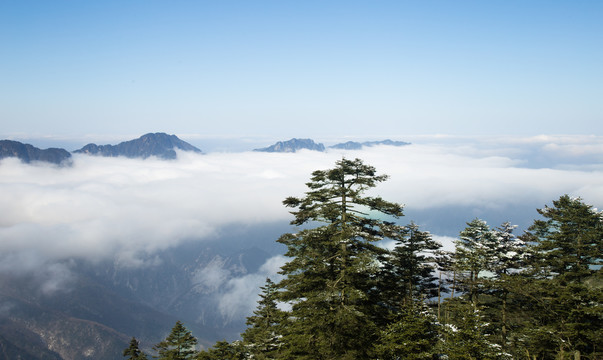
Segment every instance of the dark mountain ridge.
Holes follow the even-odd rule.
[[[169,135],[165,133],[148,133],[137,139],[122,142],[116,145],[98,145],[91,143],[78,150],[73,151],[73,153],[110,157],[115,157],[122,156],[130,158],[147,158],[153,156],[163,159],[175,159],[177,156],[176,149],[198,153],[203,153],[200,149],[180,139],[175,135]],[[11,157],[15,157],[26,163],[30,163],[36,161],[47,162],[59,165],[69,164],[72,157],[71,153],[64,149],[60,148],[55,148],[41,149],[29,144],[11,140],[0,140],[0,159]]]
[[[0,140],[0,159],[11,157],[19,158],[23,163],[30,163],[36,161],[40,161],[53,163],[59,165],[68,163],[71,157],[70,153],[64,149],[56,148],[40,149],[32,145],[10,140]]]
[[[111,157],[124,156],[130,158],[147,158],[153,156],[163,159],[175,159],[177,156],[175,149],[194,152],[201,153],[201,150],[190,144],[180,139],[175,135],[169,135],[165,133],[148,133],[137,139],[123,142],[116,145],[98,145],[91,143],[78,150],[73,152],[100,156]]]

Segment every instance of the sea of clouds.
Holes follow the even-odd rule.
[[[312,170],[331,168],[340,158],[360,158],[390,178],[369,193],[405,205],[407,216],[400,220],[403,225],[413,220],[430,230],[429,225],[453,217],[459,228],[465,227],[458,220],[497,214],[512,222],[529,222],[538,216],[535,209],[543,207],[564,194],[582,197],[586,203],[601,207],[603,203],[603,138],[591,136],[545,136],[526,138],[453,138],[444,136],[416,137],[412,145],[401,147],[376,146],[357,151],[329,150],[325,153],[308,151],[294,153],[228,152],[201,154],[179,152],[177,160],[107,158],[74,154],[72,166],[62,167],[40,163],[27,165],[10,158],[0,161],[0,271],[44,274],[42,285],[48,292],[60,288],[72,277],[69,262],[74,259],[97,261],[110,259],[121,260],[131,266],[152,266],[152,255],[186,241],[203,241],[218,234],[222,228],[242,224],[260,224],[288,223],[292,217],[281,201],[288,196],[303,196]],[[273,276],[286,259],[281,255],[268,260],[258,273],[236,278],[218,277],[225,304],[233,304],[245,313],[255,302],[257,290],[267,276]],[[440,227],[431,233],[449,249],[457,229],[450,231]],[[534,215],[529,220],[513,218],[529,211]]]

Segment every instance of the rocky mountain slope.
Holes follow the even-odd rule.
[[[265,225],[243,230],[224,231],[218,238],[200,243],[193,241],[147,256],[141,255],[149,265],[139,267],[126,265],[116,260],[93,262],[82,260],[71,260],[63,264],[70,274],[61,286],[45,286],[44,281],[56,279],[43,272],[24,274],[3,269],[0,273],[0,359],[100,360],[121,358],[121,352],[126,348],[131,337],[136,337],[147,354],[154,354],[151,347],[166,336],[177,320],[182,321],[204,347],[223,339],[235,340],[245,326],[245,316],[251,315],[251,309],[241,308],[240,299],[235,298],[235,305],[226,303],[233,300],[232,293],[233,279],[244,279],[246,275],[256,273],[269,257],[283,252],[273,240],[288,226],[280,225],[268,230]],[[254,307],[255,303],[252,297],[241,301]],[[261,249],[272,249],[272,255]]]
[[[166,330],[172,326],[176,319],[142,304],[130,300],[81,273],[77,277],[69,286],[52,292],[41,290],[35,276],[2,273],[0,277],[0,328],[0,359],[60,359],[64,360],[87,359],[106,359],[115,358],[127,345],[132,333],[137,335],[147,343],[157,342]]]

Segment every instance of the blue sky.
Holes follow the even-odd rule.
[[[332,138],[337,137],[403,138],[410,134],[495,135],[582,134],[603,136],[603,1],[168,1],[23,1],[3,0],[0,5],[0,137],[110,135],[139,135],[152,131],[209,136],[265,136],[284,139],[292,137]]]

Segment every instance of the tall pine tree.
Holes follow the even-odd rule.
[[[359,159],[352,160],[342,159],[332,169],[315,171],[307,185],[309,190],[303,198],[288,197],[284,202],[286,206],[294,208],[292,225],[323,225],[313,228],[305,228],[294,234],[285,234],[278,241],[288,247],[286,255],[292,259],[283,266],[281,272],[285,277],[279,284],[280,299],[291,304],[292,308],[283,340],[286,346],[284,358],[307,359],[363,359],[372,358],[373,346],[378,337],[376,322],[379,304],[374,297],[375,277],[379,270],[378,257],[385,252],[374,243],[387,238],[398,240],[403,234],[403,228],[391,222],[380,220],[377,215],[396,218],[402,216],[402,206],[376,197],[368,197],[364,193],[386,179],[386,175],[377,175],[374,167],[366,165]]]
[[[524,238],[531,245],[532,261],[528,274],[529,286],[518,286],[515,290],[526,298],[526,302],[531,308],[531,321],[527,323],[524,332],[529,340],[527,346],[532,353],[544,358],[559,358],[572,357],[577,360],[583,355],[590,359],[602,358],[603,329],[603,292],[600,285],[603,248],[603,213],[586,204],[580,199],[565,195],[554,201],[552,207],[546,206],[538,211],[544,219],[536,220]],[[548,341],[543,342],[544,333]]]

